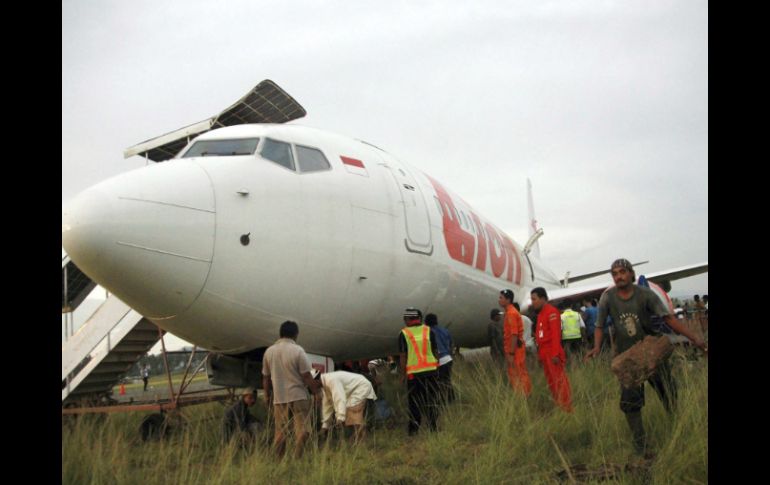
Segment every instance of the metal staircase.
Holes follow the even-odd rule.
[[[96,286],[96,283],[86,275],[74,264],[66,253],[62,257],[62,313],[73,312]]]
[[[62,405],[106,395],[134,364],[156,344],[164,332],[116,297],[111,295],[104,302],[77,331],[71,334],[62,344]],[[68,257],[62,257],[63,283],[63,312],[74,310],[96,285],[70,261]]]

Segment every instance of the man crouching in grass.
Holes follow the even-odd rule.
[[[254,405],[257,399],[257,394],[255,388],[248,388],[243,391],[241,398],[226,411],[222,425],[224,442],[229,442],[233,437],[238,437],[242,444],[250,443],[254,441],[262,424],[250,413],[248,408]]]
[[[370,381],[364,375],[343,371],[337,371],[321,374],[313,368],[314,379],[318,380],[322,388],[323,401],[322,406],[322,421],[321,440],[327,438],[329,429],[333,426],[337,427],[342,425],[355,429],[352,438],[353,442],[358,443],[365,435],[365,412],[368,398],[376,401],[377,397]]]

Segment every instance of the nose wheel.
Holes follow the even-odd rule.
[[[168,424],[168,422],[164,415],[160,413],[154,413],[144,418],[140,426],[140,433],[143,441],[156,440],[166,437],[170,432],[171,428]]]

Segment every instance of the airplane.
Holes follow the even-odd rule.
[[[262,354],[277,339],[280,324],[288,319],[300,323],[299,341],[316,367],[333,369],[333,362],[395,354],[404,308],[415,307],[437,314],[461,347],[485,347],[487,315],[502,288],[510,288],[525,312],[532,287],[546,287],[552,301],[598,295],[608,287],[606,281],[585,286],[566,286],[531,250],[543,230],[537,230],[530,197],[530,241],[523,247],[438,180],[369,143],[301,125],[280,123],[247,123],[216,128],[217,122],[209,120],[201,128],[191,124],[179,133],[163,135],[158,143],[175,144],[174,158],[124,173],[87,188],[63,208],[62,245],[84,273],[164,330],[210,351],[209,379],[213,383],[259,386],[258,372]],[[648,280],[660,283],[709,271],[707,262],[647,275]],[[127,152],[159,155],[153,144],[146,142]]]

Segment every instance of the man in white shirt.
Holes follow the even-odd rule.
[[[352,426],[354,430],[353,441],[357,442],[364,436],[365,428],[365,411],[368,398],[373,400],[377,398],[372,385],[363,375],[344,371],[335,371],[318,375],[316,369],[310,372],[315,374],[315,379],[319,380],[322,388],[323,401],[322,406],[322,438],[326,436],[331,426]]]

